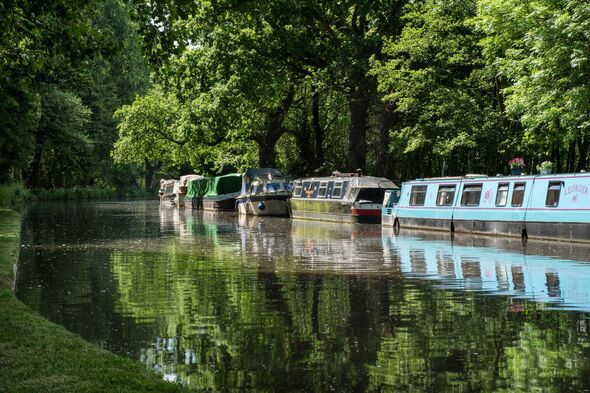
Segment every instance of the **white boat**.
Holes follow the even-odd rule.
[[[237,209],[239,214],[246,215],[269,216],[288,216],[288,200],[291,196],[289,185],[284,175],[280,170],[272,168],[252,168],[247,170],[243,176],[241,193],[236,199]]]

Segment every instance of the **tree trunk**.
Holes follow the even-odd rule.
[[[388,103],[385,107],[382,114],[379,126],[379,136],[376,149],[375,176],[386,177],[393,175],[394,164],[389,152],[390,136],[390,132],[393,127],[401,121],[400,116],[396,109],[396,105],[393,103]]]
[[[28,180],[28,184],[30,188],[36,188],[40,187],[41,183],[41,163],[43,152],[43,148],[45,140],[44,134],[42,129],[38,129],[36,135],[35,151],[32,163],[31,164],[31,171],[30,176]]]
[[[349,131],[348,162],[348,171],[352,172],[364,168],[366,160],[367,144],[366,136],[368,119],[368,113],[369,101],[367,95],[367,88],[364,81],[361,81],[356,89],[349,95],[348,102],[351,119]]]
[[[561,147],[560,147],[556,145],[555,144],[552,150],[552,158],[556,165],[556,169],[557,173],[561,173],[562,171],[562,166],[561,151]]]
[[[320,96],[316,85],[313,86],[312,101],[312,127],[314,135],[315,147],[315,152],[314,169],[316,170],[322,167],[324,163],[324,151],[323,147],[324,135],[324,131],[321,126],[320,122],[320,118],[319,107],[320,109],[319,100]]]
[[[259,167],[276,167],[276,155],[274,151],[276,144],[285,131],[283,124],[285,118],[290,108],[293,103],[295,91],[293,86],[290,86],[287,96],[280,102],[276,108],[266,113],[266,117],[264,134],[256,140],[259,146]]]
[[[266,138],[260,143],[259,141],[259,158],[258,156],[259,167],[271,167],[271,168],[276,166],[276,155],[274,149],[278,140]]]
[[[155,172],[161,168],[163,164],[161,161],[157,161],[153,166],[147,158],[144,158],[145,168],[146,171],[144,179],[145,183],[145,190],[147,191],[151,191],[151,186],[154,176]]]
[[[569,146],[568,153],[567,172],[573,172],[574,170],[575,156],[575,141],[571,141]]]
[[[578,172],[582,170],[586,170],[587,157],[589,148],[589,142],[587,137],[579,137],[578,139],[577,137],[578,153],[579,153],[578,162],[576,169],[577,173]]]

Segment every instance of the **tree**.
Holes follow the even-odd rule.
[[[184,82],[189,75],[199,81],[177,83],[172,87],[177,91],[196,86],[201,91],[213,88],[214,82],[203,83],[203,70],[196,65],[191,66],[192,72],[169,72],[169,67],[190,54],[199,66],[208,65],[207,72],[221,78],[222,84],[231,81],[232,92],[240,96],[251,110],[242,113],[247,117],[234,123],[245,125],[238,133],[250,134],[259,147],[259,165],[275,163],[273,150],[277,141],[287,130],[282,125],[292,104],[307,97],[292,97],[292,90],[296,91],[305,78],[310,78],[317,84],[326,83],[347,96],[349,113],[348,152],[348,168],[353,169],[366,166],[367,143],[370,109],[378,101],[375,78],[368,74],[371,55],[380,55],[383,37],[400,31],[400,14],[403,1],[367,2],[304,1],[298,2],[282,1],[262,4],[248,3],[235,4],[228,1],[212,3],[183,3],[162,1],[155,3],[136,2],[136,11],[140,18],[145,50],[152,63],[164,69],[164,74],[180,76]],[[316,139],[316,153],[322,155],[322,126],[318,124],[319,109],[310,110]],[[316,101],[321,92],[310,93]],[[382,122],[386,129],[391,122]],[[323,80],[317,79],[321,71]]]
[[[186,142],[186,114],[174,96],[164,94],[159,88],[152,88],[145,96],[137,97],[132,104],[124,106],[114,113],[118,121],[119,138],[114,145],[112,155],[116,163],[127,163],[139,165],[143,165],[145,170],[145,190],[151,190],[154,172],[164,167],[171,167],[177,160],[183,146]]]
[[[481,0],[479,4],[478,26],[486,35],[481,41],[489,66],[509,82],[502,88],[506,98],[506,112],[521,122],[525,132],[524,141],[531,151],[531,155],[541,160],[550,156],[556,162],[560,171],[564,161],[568,171],[586,168],[590,139],[590,123],[589,119],[590,99],[590,85],[588,78],[590,71],[590,61],[587,57],[590,26],[590,5],[584,1],[561,1],[535,0],[524,2],[509,0],[497,1]]]
[[[476,2],[428,0],[422,3],[409,4],[404,13],[406,24],[399,37],[387,41],[384,50],[387,60],[383,62],[374,62],[373,72],[378,78],[380,91],[386,93],[384,100],[403,115],[403,127],[392,135],[392,146],[396,156],[425,157],[404,168],[407,177],[423,176],[427,174],[436,174],[443,165],[447,164],[452,175],[475,171],[484,173],[499,171],[510,156],[514,138],[510,133],[511,129],[501,125],[501,107],[495,94],[495,79],[487,72],[479,44],[480,36],[475,30],[471,20],[476,14]]]
[[[83,177],[88,164],[86,158],[91,148],[91,142],[87,135],[86,130],[91,112],[75,94],[61,90],[54,84],[43,84],[40,89],[41,113],[35,136],[35,149],[31,167],[31,173],[29,177],[29,183],[31,187],[47,186],[62,187],[68,183],[68,179],[76,177]],[[46,184],[41,183],[43,173],[46,175]]]
[[[110,182],[109,175],[113,170],[109,153],[116,137],[116,124],[112,115],[119,106],[132,101],[136,93],[146,89],[148,81],[147,67],[137,46],[137,35],[126,6],[119,0],[94,1],[51,0],[40,2],[13,0],[0,5],[0,24],[4,32],[0,37],[0,90],[2,94],[0,105],[2,136],[0,140],[0,182],[25,179],[31,185],[55,186],[60,184],[77,185],[96,184],[98,178],[102,186]],[[69,143],[80,143],[69,150],[64,146],[49,147],[40,122],[51,117],[58,122],[69,115],[43,112],[52,108],[68,108],[77,107],[75,96],[79,97],[82,104],[92,110],[81,139],[79,132]],[[53,171],[61,171],[65,163],[73,164],[72,170],[65,168],[66,174],[54,174]],[[74,152],[84,158],[84,164],[81,159],[71,162]]]

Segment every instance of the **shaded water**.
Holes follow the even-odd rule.
[[[446,234],[406,233],[396,236],[377,225],[347,225],[181,211],[148,202],[56,204],[32,206],[25,219],[16,296],[49,318],[108,350],[134,359],[163,374],[163,378],[196,388],[217,391],[339,391],[534,391],[583,391],[590,386],[590,264],[589,247],[533,242],[524,247],[518,242],[499,238],[456,238],[452,243]]]

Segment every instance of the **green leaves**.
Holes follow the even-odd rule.
[[[489,35],[482,42],[484,53],[497,55],[492,64],[511,83],[503,91],[506,95],[506,109],[508,114],[520,120],[526,132],[528,142],[535,141],[547,148],[567,144],[579,137],[585,137],[588,133],[588,104],[590,97],[590,88],[588,81],[590,66],[586,55],[588,46],[588,19],[590,6],[585,2],[575,1],[571,2],[536,0],[525,3],[505,0],[500,6],[489,0],[482,0],[480,6],[479,26]],[[552,138],[545,137],[552,134]]]
[[[115,144],[112,155],[116,163],[130,163],[143,165],[146,159],[152,162],[159,161],[166,165],[174,163],[174,158],[177,151],[186,141],[185,131],[186,125],[184,115],[178,102],[173,96],[164,94],[160,89],[154,88],[145,96],[137,97],[133,104],[126,105],[115,112],[115,116],[119,121],[119,138]]]

